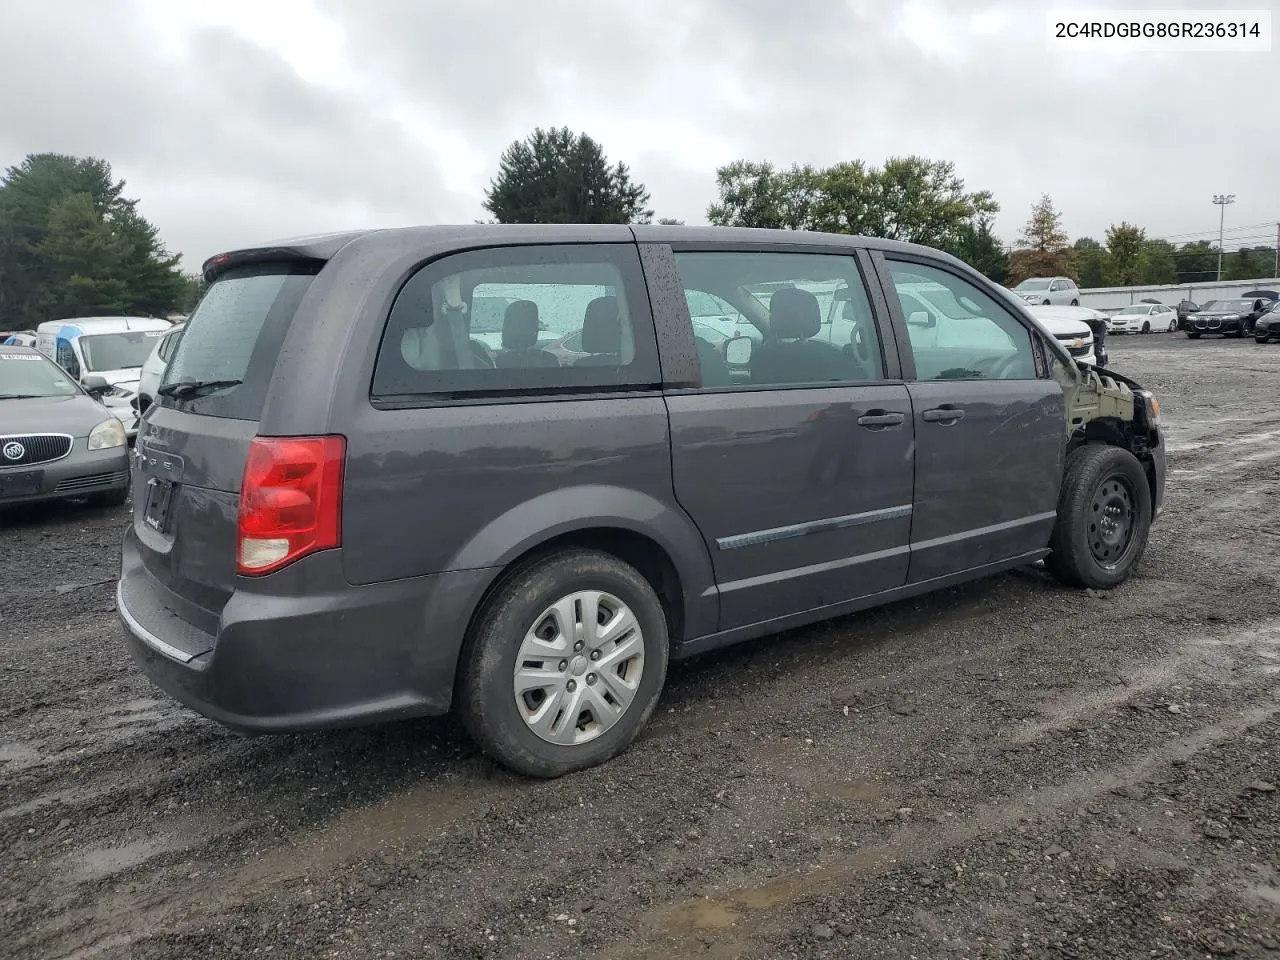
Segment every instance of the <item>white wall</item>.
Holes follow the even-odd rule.
[[[1150,298],[1169,305],[1174,305],[1181,300],[1188,299],[1201,305],[1211,300],[1237,297],[1246,292],[1257,289],[1280,290],[1280,278],[1272,278],[1214,283],[1204,283],[1081,289],[1080,305],[1098,309],[1106,307],[1122,306]]]

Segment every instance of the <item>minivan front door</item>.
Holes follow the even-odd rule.
[[[1040,374],[1029,326],[974,282],[940,263],[903,259],[883,259],[877,254],[891,299],[894,292],[902,314],[894,321],[905,327],[909,349],[902,359],[915,416],[915,478],[909,582],[917,583],[1029,554],[1046,547],[1055,522],[1066,437],[1065,398],[1058,382]]]
[[[913,476],[912,407],[907,388],[897,377],[896,355],[888,367],[858,262],[852,255],[677,249],[675,260],[685,296],[664,299],[679,304],[707,293],[730,305],[758,329],[758,337],[735,337],[739,348],[751,343],[749,362],[732,364],[737,351],[722,344],[699,343],[703,386],[667,392],[676,498],[701,530],[712,558],[720,601],[720,630],[775,620],[903,585],[907,574]]]

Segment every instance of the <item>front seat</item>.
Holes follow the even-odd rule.
[[[769,335],[753,353],[750,364],[753,383],[806,383],[850,379],[848,364],[840,349],[828,343],[811,339],[821,331],[821,311],[816,297],[810,292],[796,288],[784,288],[773,292],[769,304]]]
[[[559,367],[559,363],[554,354],[537,347],[539,328],[539,317],[537,305],[529,300],[517,300],[508,305],[504,313],[502,332],[502,352],[495,354],[496,367],[503,368]]]
[[[617,366],[621,364],[620,356],[622,343],[621,324],[616,297],[600,297],[591,301],[585,312],[581,339],[583,351],[589,355],[575,361],[575,365],[592,365]]]

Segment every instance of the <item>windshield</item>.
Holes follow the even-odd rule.
[[[1205,306],[1202,310],[1206,312],[1227,312],[1232,311],[1247,312],[1252,310],[1253,301],[1241,299],[1235,299],[1231,300],[1218,300],[1212,301]]]
[[[17,354],[0,352],[0,400],[22,397],[63,397],[77,394],[78,390],[63,370],[39,354]]]
[[[155,346],[158,338],[168,331],[156,330],[152,331],[127,331],[116,333],[84,336],[80,338],[80,345],[88,371],[107,371],[131,368],[139,368],[143,365]]]
[[[1018,284],[1015,289],[1030,291],[1047,290],[1051,282],[1049,279],[1027,279]]]

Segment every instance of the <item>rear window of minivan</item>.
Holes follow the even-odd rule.
[[[183,399],[160,396],[157,403],[211,416],[255,420],[260,418],[270,380],[287,328],[321,264],[306,261],[247,265],[229,269],[212,283],[186,322],[164,376],[162,386],[180,383],[227,383],[225,387]]]

